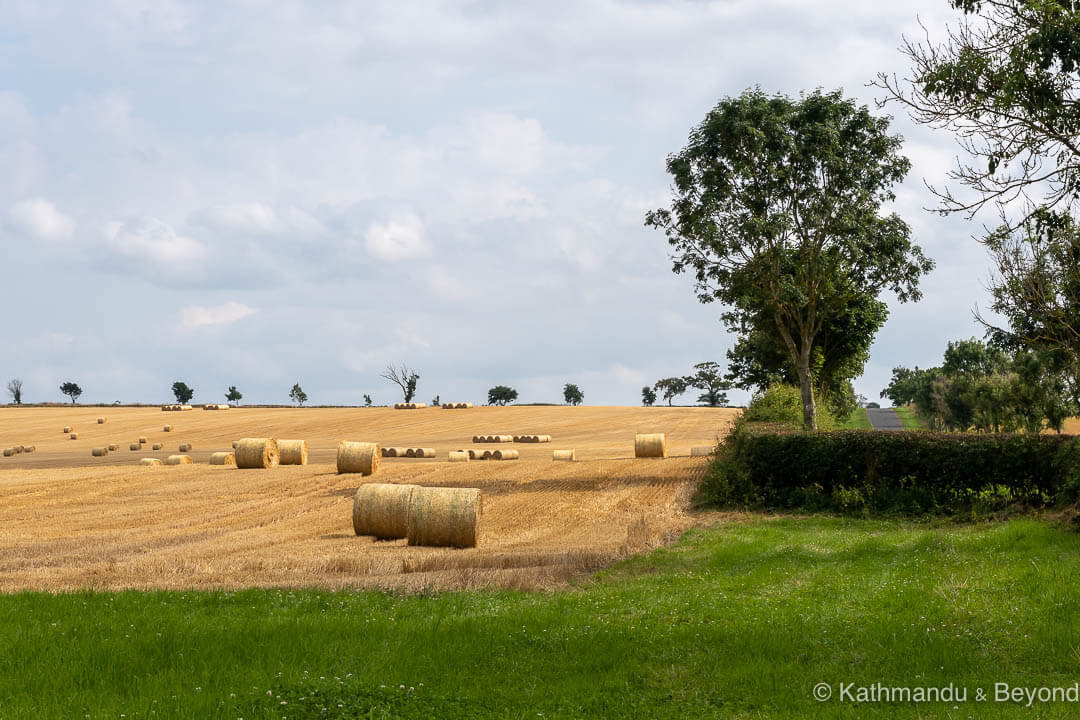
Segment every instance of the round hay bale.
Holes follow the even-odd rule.
[[[163,447],[164,446],[160,443],[154,443],[152,446],[152,450],[156,451],[160,451]],[[182,445],[181,448],[183,447]]]
[[[433,448],[416,448],[414,457],[419,458],[436,458],[436,450]]]
[[[394,447],[385,448],[385,453],[381,453],[382,456],[394,458],[399,457],[405,457],[406,450],[404,448]]]
[[[100,417],[97,417],[97,424],[105,424],[106,422],[106,417],[102,416],[98,416]]]
[[[536,435],[538,436],[533,436],[534,438],[533,442],[540,443],[551,443],[551,435]]]
[[[28,446],[24,446],[24,452],[29,453],[35,452],[36,448],[36,446],[32,445]]]
[[[470,458],[470,454],[468,451],[461,450],[457,451],[450,451],[448,456],[449,462],[469,462]]]
[[[526,436],[515,435],[514,438],[514,442],[516,443],[523,442],[527,442],[526,437]]]
[[[162,465],[162,460],[155,458],[141,458],[139,465],[147,467],[158,467]]]
[[[69,438],[72,440],[77,440],[78,438],[78,433],[74,432],[70,433]]]
[[[488,450],[485,449],[478,455],[478,459],[487,460],[492,459],[493,455],[494,454],[492,450]]]
[[[194,463],[189,455],[169,455],[164,462],[164,465],[172,466],[177,465],[189,465]]]
[[[185,453],[192,451],[192,445],[188,443],[181,443],[178,448],[178,452]]]
[[[244,438],[238,441],[235,451],[235,459],[237,468],[253,468],[268,469],[277,467],[279,463],[279,450],[277,441],[273,438]]]
[[[117,444],[110,444],[109,443],[108,448],[110,452],[114,452],[119,450],[119,445]]]
[[[129,446],[129,450],[132,451],[137,451],[141,449],[141,445],[138,443],[131,443]]]
[[[24,448],[25,449],[23,445],[15,445],[14,448],[16,454],[20,454],[24,452]]]
[[[472,437],[472,441],[474,444],[479,443],[485,442],[485,441],[482,436],[475,435]]]
[[[72,431],[70,426],[64,426],[63,431],[64,434],[68,434]]]
[[[140,444],[145,444],[148,442],[148,438],[145,436],[141,436],[137,439]]]
[[[193,409],[194,408],[190,405],[180,405],[178,408],[179,411],[189,411]]]
[[[519,459],[519,451],[516,449],[505,449],[503,450],[495,450],[492,454],[492,459],[497,460],[514,460]]]
[[[305,440],[279,440],[278,443],[280,465],[307,465],[308,461],[308,447]]]
[[[92,448],[91,453],[92,457],[103,457],[108,455],[108,448],[103,446]]]
[[[635,437],[635,457],[640,458],[663,458],[667,456],[666,434],[662,433],[654,433],[652,434],[637,434]]]
[[[407,536],[409,545],[475,547],[477,543],[479,523],[482,515],[482,498],[479,490],[474,488],[418,487],[413,492],[408,513]]]
[[[235,452],[215,452],[211,454],[209,461],[209,465],[230,466],[236,467]]]
[[[3,449],[3,457],[13,457],[15,454],[14,448],[9,447]]]
[[[411,499],[417,486],[410,484],[367,483],[360,486],[354,497],[353,522],[355,535],[369,535],[381,539],[405,538],[407,534]]]
[[[346,441],[339,442],[337,454],[337,470],[338,474],[347,473],[360,473],[364,475],[371,475],[378,471],[380,463],[380,452],[378,443]]]
[[[691,448],[691,457],[704,456],[708,456],[712,455],[715,449],[713,446],[695,446]]]
[[[407,448],[405,453],[405,457],[410,458],[412,458],[417,457],[416,453],[416,449],[412,448]]]
[[[168,424],[167,424],[163,426],[163,432],[171,432],[172,430],[172,426]]]
[[[553,461],[573,461],[576,459],[575,450],[571,449],[569,450],[555,450],[552,457]]]
[[[412,403],[412,408],[410,409],[423,409],[427,407],[426,403]]]

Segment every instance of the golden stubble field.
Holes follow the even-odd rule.
[[[239,408],[222,411],[163,412],[156,408],[0,408],[0,447],[35,444],[37,452],[0,460],[0,591],[102,589],[289,587],[437,589],[485,587],[549,588],[624,556],[671,540],[692,524],[688,503],[707,460],[688,457],[692,446],[714,444],[736,418],[737,410],[702,408],[559,407],[395,410],[386,408],[300,409]],[[408,547],[404,541],[378,541],[352,534],[351,498],[360,482],[396,482],[481,488],[485,503],[478,548],[464,549]],[[206,466],[210,452],[231,449],[232,440],[249,436],[307,439],[311,464],[265,471]],[[338,440],[374,441],[386,446],[434,447],[436,459],[385,459],[375,476],[338,475],[333,461]],[[474,434],[551,434],[551,444],[482,445],[519,449],[520,461],[448,463],[447,451],[471,447]],[[667,432],[669,459],[633,459],[633,436],[640,432]],[[146,468],[137,465],[139,458],[175,455],[181,442],[193,444],[194,466]],[[91,447],[119,443],[121,450],[102,459],[89,456]],[[551,450],[573,448],[578,462],[551,462]],[[141,452],[126,449],[141,435],[150,440]],[[80,434],[76,441],[61,432],[67,424]],[[160,453],[148,450],[153,442],[165,443]]]

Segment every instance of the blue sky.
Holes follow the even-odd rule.
[[[663,234],[643,226],[643,215],[669,199],[664,163],[718,100],[759,84],[767,93],[839,88],[868,104],[877,93],[866,85],[878,70],[905,74],[900,35],[918,35],[917,15],[932,29],[953,16],[944,0],[898,3],[762,1],[692,2],[244,2],[194,3],[177,0],[111,0],[94,4],[7,0],[0,7],[0,241],[5,262],[0,297],[10,320],[0,348],[0,376],[23,378],[26,401],[62,400],[60,382],[79,381],[85,402],[168,401],[172,382],[180,378],[196,389],[195,402],[223,401],[227,386],[237,384],[247,402],[285,402],[292,383],[300,381],[312,403],[394,402],[397,389],[377,376],[385,364],[405,362],[420,370],[419,398],[482,402],[493,384],[512,384],[525,402],[560,401],[563,383],[578,383],[588,404],[637,404],[641,386],[723,356],[733,340],[718,322],[720,308],[697,303],[689,277],[672,275]],[[947,340],[981,334],[970,311],[986,304],[987,255],[974,239],[980,224],[925,211],[933,202],[922,181],[940,183],[957,150],[952,137],[912,125],[898,108],[890,108],[914,167],[895,205],[939,268],[923,282],[925,300],[913,305],[893,304],[857,390],[875,399],[895,365],[937,365]]]

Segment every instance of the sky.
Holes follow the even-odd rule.
[[[288,390],[299,382],[314,405],[399,402],[398,389],[378,376],[388,363],[405,363],[419,371],[418,400],[485,402],[487,389],[501,383],[518,389],[520,402],[561,402],[564,383],[578,384],[588,405],[640,404],[641,387],[711,359],[722,363],[734,340],[718,320],[723,308],[697,302],[691,277],[673,274],[665,237],[642,223],[646,212],[670,203],[665,163],[718,101],[758,85],[769,94],[838,89],[870,107],[882,93],[868,84],[878,71],[907,75],[901,36],[922,37],[920,18],[936,39],[954,16],[946,0],[881,3],[845,0],[443,2],[436,0],[350,2],[110,0],[95,3],[6,0],[0,4],[0,299],[8,319],[0,346],[0,380],[22,378],[25,402],[64,401],[58,386],[69,379],[84,388],[80,402],[165,402],[176,379],[195,389],[194,402],[223,402],[227,386],[237,385],[247,403],[289,403]],[[899,106],[874,112],[891,115],[913,165],[893,208],[912,226],[914,239],[937,263],[919,303],[891,305],[856,390],[875,400],[896,366],[936,366],[948,340],[983,335],[971,312],[987,305],[990,258],[976,240],[981,218],[940,217],[923,182],[941,183],[958,150],[951,135],[914,125]]]

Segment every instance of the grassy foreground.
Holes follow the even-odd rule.
[[[315,591],[252,591],[221,593],[24,594],[0,597],[0,717],[149,718],[549,718],[556,717],[731,718],[872,717],[1076,717],[1080,703],[993,701],[994,682],[1024,687],[1071,687],[1080,675],[1080,537],[1031,518],[991,524],[930,526],[891,520],[753,517],[690,533],[675,546],[623,563],[579,588],[556,593],[466,592],[427,596]],[[966,702],[856,703],[840,698],[840,683],[877,684],[969,689]],[[819,703],[812,694],[817,683],[828,683],[833,698]],[[990,690],[990,700],[976,701],[975,688]]]

